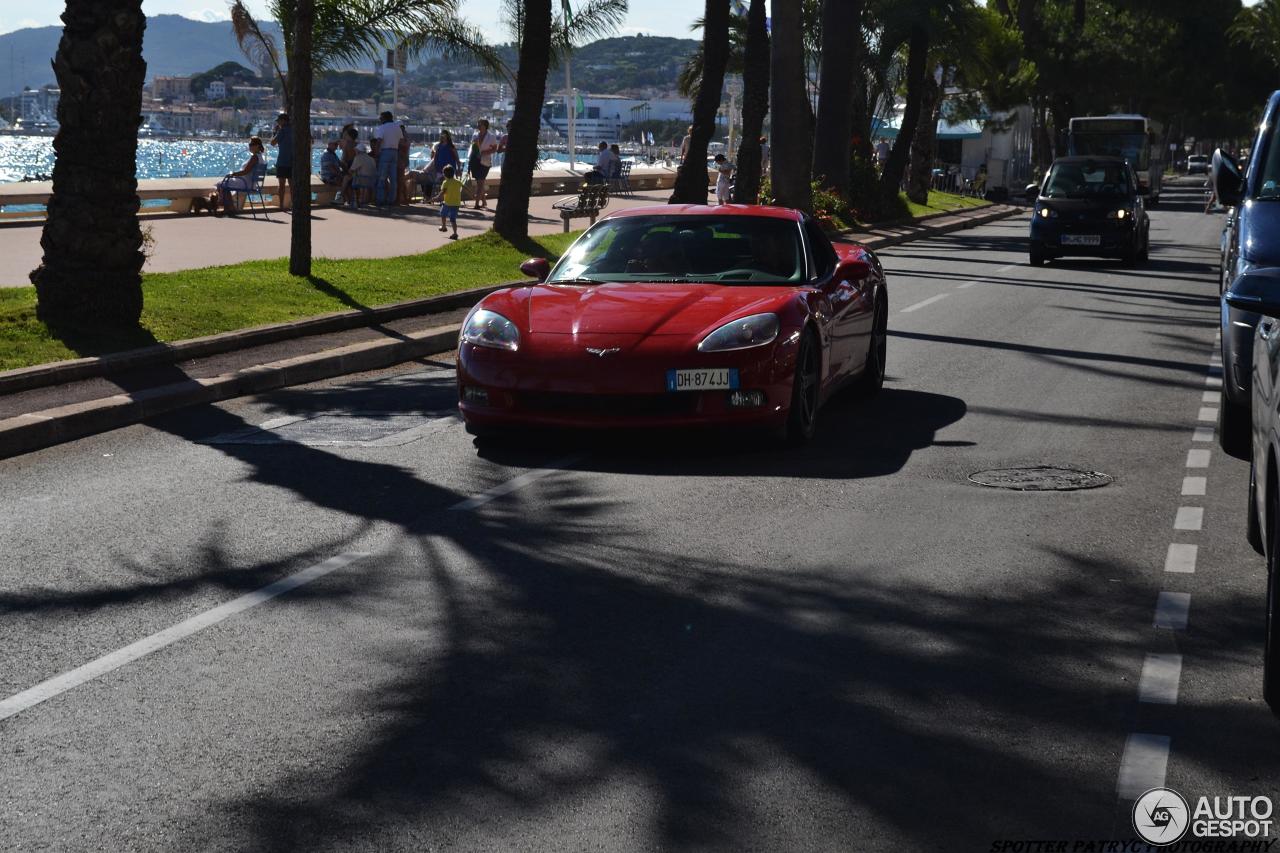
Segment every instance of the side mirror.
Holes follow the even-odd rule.
[[[1024,197],[1027,202],[1034,203],[1037,199],[1039,195],[1039,185],[1037,184],[1033,183],[1026,186],[1024,192]]]
[[[1245,188],[1243,174],[1239,165],[1231,155],[1217,148],[1213,155],[1210,173],[1213,186],[1219,202],[1228,207],[1234,207],[1239,205],[1243,198]]]
[[[1233,308],[1270,317],[1280,318],[1280,266],[1254,270],[1237,277],[1223,295],[1224,301]]]
[[[868,261],[860,259],[847,259],[841,261],[836,268],[832,280],[833,284],[838,285],[845,282],[857,282],[869,276],[873,269]]]
[[[530,258],[521,264],[520,269],[524,274],[541,282],[546,280],[550,272],[551,267],[546,258]]]

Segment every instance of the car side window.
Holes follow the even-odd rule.
[[[826,236],[813,219],[805,219],[804,224],[806,240],[809,250],[811,277],[815,279],[819,279],[831,274],[834,270],[838,259],[835,252]]]

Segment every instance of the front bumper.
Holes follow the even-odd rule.
[[[1030,234],[1032,242],[1049,255],[1121,256],[1137,249],[1138,229],[1134,220],[1082,219],[1068,219],[1064,217],[1046,219],[1035,213],[1031,221]],[[1065,245],[1062,239],[1064,235],[1097,235],[1100,242],[1096,245]]]
[[[737,426],[766,428],[783,424],[788,416],[792,392],[797,337],[785,330],[774,343],[757,348],[723,353],[674,352],[664,341],[652,338],[640,341],[576,339],[573,345],[535,338],[515,353],[463,344],[459,349],[457,374],[460,412],[469,425],[488,428],[516,426],[582,428]],[[762,406],[731,407],[729,390],[667,392],[664,380],[669,369],[735,368],[738,372],[740,390],[762,392]],[[622,347],[620,352],[603,357],[587,354],[585,347]],[[483,399],[474,399],[476,391],[483,391]]]

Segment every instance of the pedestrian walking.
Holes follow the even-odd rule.
[[[399,146],[403,132],[400,125],[395,122],[393,114],[389,111],[385,111],[380,114],[380,124],[373,129],[371,136],[377,146],[376,161],[378,170],[375,191],[375,204],[380,207],[385,207],[394,203],[396,199],[396,171],[399,154]]]
[[[486,179],[492,164],[492,156],[498,149],[498,137],[490,131],[490,125],[488,119],[480,119],[477,124],[477,131],[472,139],[468,159],[468,168],[477,185],[474,205],[476,209],[487,208]]]
[[[877,142],[874,150],[875,162],[880,171],[882,172],[890,156],[891,148],[888,142],[885,138],[881,137]]]
[[[278,182],[277,200],[282,211],[288,211],[288,194],[292,178],[293,156],[293,133],[288,114],[283,112],[278,115],[274,128],[274,133],[270,141],[271,146],[278,148],[275,172]]]
[[[462,181],[456,178],[453,165],[446,165],[443,170],[444,177],[439,192],[433,200],[441,203],[440,210],[441,225],[439,229],[442,233],[447,231],[446,223],[451,224],[453,232],[448,239],[454,240],[458,239],[457,226],[457,215],[462,203],[462,193],[463,185]]]
[[[717,178],[715,188],[717,205],[729,204],[732,186],[731,180],[735,165],[728,161],[724,154],[716,154],[714,159]]]

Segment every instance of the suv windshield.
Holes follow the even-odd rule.
[[[804,273],[803,249],[796,222],[778,218],[742,216],[661,215],[623,217],[602,221],[590,229],[558,263],[546,282],[713,282],[725,284],[800,283]]]
[[[1052,166],[1045,185],[1044,193],[1045,197],[1074,198],[1113,198],[1130,196],[1130,190],[1127,171],[1122,163],[1077,163],[1056,163]]]

